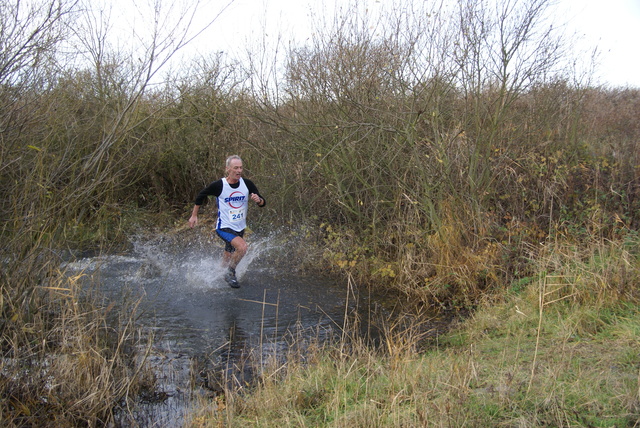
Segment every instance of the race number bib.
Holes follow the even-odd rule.
[[[237,210],[230,210],[229,213],[229,219],[233,222],[238,222],[242,220],[244,215],[243,210],[239,209],[235,209]]]

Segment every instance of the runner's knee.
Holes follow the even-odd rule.
[[[236,237],[231,242],[236,251],[237,252],[241,254],[245,254],[247,250],[247,243],[242,238],[238,237]]]

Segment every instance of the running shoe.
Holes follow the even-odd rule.
[[[237,280],[236,276],[235,269],[230,267],[225,275],[225,280],[231,288],[239,288],[240,286]]]

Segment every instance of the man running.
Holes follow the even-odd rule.
[[[229,269],[225,275],[225,279],[231,287],[238,288],[239,284],[236,277],[235,269],[247,250],[247,244],[243,237],[246,226],[246,217],[249,200],[253,201],[260,207],[264,207],[266,202],[252,181],[242,177],[243,169],[242,159],[238,155],[228,156],[226,163],[226,177],[219,179],[200,191],[195,200],[195,204],[189,222],[191,228],[198,224],[198,215],[199,209],[207,196],[217,196],[218,216],[216,230],[217,234],[225,243],[225,249],[223,257],[223,265]]]

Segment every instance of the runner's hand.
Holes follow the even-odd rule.
[[[261,204],[262,200],[262,199],[259,195],[252,193],[251,195],[250,193],[250,198],[259,205]]]

